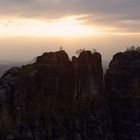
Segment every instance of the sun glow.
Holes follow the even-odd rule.
[[[98,34],[98,30],[96,28],[86,25],[82,24],[82,23],[78,18],[77,16],[72,16],[74,17],[67,17],[55,20],[43,20],[25,19],[20,19],[2,20],[0,22],[0,35],[3,36],[47,36],[58,37],[56,36],[65,37],[74,37],[87,36],[94,35]]]

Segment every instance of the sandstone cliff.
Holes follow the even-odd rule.
[[[45,53],[41,56],[39,56],[34,64],[26,65],[19,68],[13,68],[9,70],[1,77],[0,82],[0,139],[3,140],[113,140],[113,135],[111,125],[111,120],[109,112],[104,104],[103,95],[103,73],[101,61],[101,56],[98,52],[93,54],[89,51],[82,51],[78,57],[73,57],[71,62],[66,52],[62,50],[63,51]]]
[[[136,51],[132,51],[128,52],[123,52],[115,54],[110,64],[109,68],[106,73],[105,76],[105,85],[106,93],[105,93],[107,101],[110,107],[111,116],[113,124],[113,132],[114,130],[116,140],[139,140],[140,138],[140,53]]]

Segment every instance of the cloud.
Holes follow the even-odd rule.
[[[60,18],[69,15],[89,15],[86,17],[82,20],[90,24],[96,24],[110,26],[114,26],[123,30],[138,31],[140,32],[140,26],[139,28],[140,22],[140,0],[88,0],[0,0],[0,16],[20,16],[26,18],[46,18],[50,19],[55,18]]]
[[[103,0],[105,1],[101,0],[0,0],[0,8],[2,13],[7,13],[12,14],[10,13],[17,14],[16,12],[17,8],[19,10],[18,12],[25,16],[31,15],[36,16],[34,15],[44,16],[48,15],[51,16],[51,12],[53,16],[53,12],[56,16],[59,16],[67,13],[68,14],[93,14],[107,14],[122,15],[131,18],[140,18],[139,11],[140,1],[138,0]]]

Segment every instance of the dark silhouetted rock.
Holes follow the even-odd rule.
[[[140,88],[140,53],[135,51],[129,51],[131,52],[116,53],[118,54],[114,55],[113,59],[110,64],[109,68],[106,73],[105,76],[105,83],[107,100],[109,104],[113,122],[113,129],[115,133],[115,136],[116,140],[136,140],[140,139]]]
[[[103,93],[103,73],[101,61],[101,56],[98,52],[93,54],[89,51],[84,51],[80,53],[79,57],[73,57],[72,61],[70,61],[66,52],[62,50],[62,51],[45,53],[41,56],[39,56],[34,64],[26,65],[19,68],[13,68],[8,71],[4,74],[0,80],[0,127],[0,138],[6,140],[113,140],[113,136],[111,130],[111,121],[109,113],[105,105],[102,97]]]

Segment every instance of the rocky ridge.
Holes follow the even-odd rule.
[[[109,111],[105,104],[104,105],[103,94],[104,89],[103,82],[103,74],[101,56],[98,52],[93,54],[89,51],[82,51],[78,57],[73,57],[71,62],[66,52],[62,50],[62,51],[45,53],[41,56],[39,56],[34,64],[26,65],[19,68],[16,67],[9,70],[1,77],[0,82],[0,139],[3,140],[72,140],[113,140],[113,134],[111,126],[111,120]]]
[[[35,63],[23,66],[19,68],[17,67],[12,68],[6,72],[4,74],[0,79],[0,140],[139,140],[140,138],[140,73],[139,75],[140,67],[140,53],[136,51],[128,51],[115,54],[104,77],[103,76],[101,55],[97,52],[93,54],[89,51],[82,51],[78,57],[73,57],[71,61],[70,61],[66,51],[62,50],[57,52],[47,52],[37,58]]]
[[[136,51],[129,51],[131,52],[125,51],[127,52],[122,52],[115,54],[110,64],[109,68],[106,72],[105,77],[105,88],[106,92],[105,93],[110,109],[110,110],[112,121],[113,130],[115,135],[116,140],[139,140],[140,138],[140,53]]]

